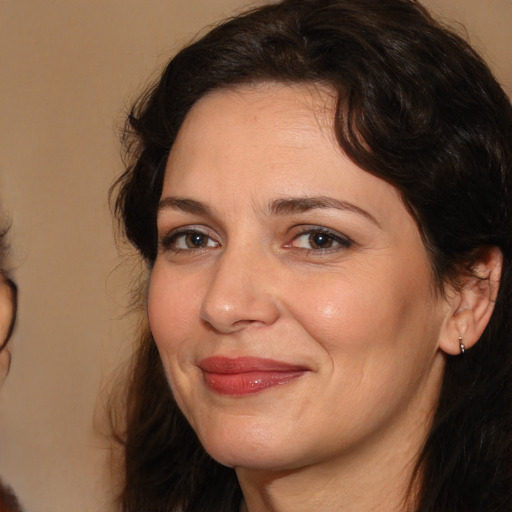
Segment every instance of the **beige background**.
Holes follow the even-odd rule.
[[[12,371],[3,390],[0,405],[0,474],[13,485],[29,512],[99,511],[110,509],[111,487],[105,467],[107,452],[104,441],[92,422],[98,392],[107,384],[111,372],[128,355],[132,337],[131,319],[120,318],[128,301],[128,266],[119,267],[107,202],[107,189],[121,169],[117,131],[129,101],[174,51],[189,40],[200,28],[248,3],[242,0],[0,0],[0,198],[14,220],[15,249],[13,262],[21,291],[19,324],[14,341],[15,351]],[[435,11],[466,23],[470,39],[483,53],[499,75],[508,92],[512,92],[512,4],[510,0],[425,0]]]

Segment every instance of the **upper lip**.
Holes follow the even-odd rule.
[[[202,370],[209,373],[230,374],[257,372],[281,372],[306,371],[309,369],[303,365],[289,363],[282,361],[265,358],[253,357],[248,356],[232,358],[224,356],[212,356],[201,360],[198,365]]]

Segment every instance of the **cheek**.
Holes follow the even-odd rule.
[[[433,309],[428,305],[432,303],[429,270],[389,265],[373,265],[373,271],[352,267],[349,272],[333,272],[325,277],[316,276],[306,282],[302,282],[295,288],[286,291],[283,295],[287,308],[308,334],[319,343],[332,358],[345,355],[353,363],[358,360],[362,363],[364,359],[374,353],[380,357],[392,358],[403,345],[409,346],[413,340],[419,340],[427,336],[433,340],[433,334],[431,329]],[[300,291],[308,290],[307,295]]]
[[[190,286],[188,281],[180,278],[163,265],[159,265],[157,260],[151,275],[148,294],[148,317],[150,328],[161,358],[169,385],[176,401],[181,410],[190,421],[189,407],[194,401],[189,398],[193,395],[189,380],[191,368],[191,345],[190,341],[193,337],[194,325],[197,325],[198,312],[197,307],[199,296],[194,286]]]
[[[348,346],[357,344],[360,348],[362,340],[366,339],[368,334],[379,330],[382,325],[389,327],[390,316],[389,305],[390,307],[389,292],[385,286],[381,286],[373,280],[366,282],[363,278],[355,279],[351,276],[332,273],[325,279],[320,280],[316,278],[298,286],[296,291],[289,291],[284,298],[287,303],[287,308],[309,334],[324,345],[335,346],[342,344]],[[309,290],[307,294],[300,293],[301,289]],[[286,300],[286,296],[293,299]]]
[[[194,286],[187,286],[183,279],[171,272],[162,264],[157,260],[152,270],[149,283],[148,300],[148,317],[151,329],[157,343],[161,340],[168,340],[179,336],[179,333],[186,329],[189,322],[195,299]]]
[[[377,280],[358,273],[358,278],[337,276],[317,285],[309,284],[308,300],[295,301],[288,306],[303,328],[322,350],[328,361],[324,391],[326,409],[318,417],[334,417],[333,422],[341,421],[345,429],[352,425],[356,431],[362,424],[373,425],[411,401],[428,373],[434,357],[437,340],[434,303],[431,299],[428,274],[424,280],[414,278],[413,282],[396,271],[391,278]]]
[[[200,295],[197,288],[188,280],[181,278],[167,269],[164,265],[160,265],[157,260],[153,269],[150,280],[148,296],[148,320],[155,341],[167,372],[173,371],[176,364],[181,366],[185,364],[182,353],[187,341],[191,336],[192,330],[197,323]]]

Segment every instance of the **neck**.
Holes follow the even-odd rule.
[[[327,463],[321,467],[313,466],[290,471],[272,472],[238,471],[239,477],[244,497],[245,512],[309,512],[313,509],[317,512],[331,512],[335,510],[342,512],[405,512],[411,510],[406,501],[414,468],[412,464],[407,467],[401,467],[392,460],[382,462],[370,468],[359,467],[355,464],[341,472],[339,466],[330,468]]]

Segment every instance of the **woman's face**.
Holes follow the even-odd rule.
[[[195,105],[186,118],[169,157],[158,216],[159,252],[151,275],[148,307],[150,324],[176,401],[209,453],[223,464],[242,468],[287,469],[348,457],[384,445],[396,452],[398,444],[420,446],[438,393],[445,362],[437,344],[448,307],[433,286],[428,257],[417,226],[393,187],[357,167],[340,150],[332,134],[332,100],[327,92],[309,87],[269,84],[210,93]]]

